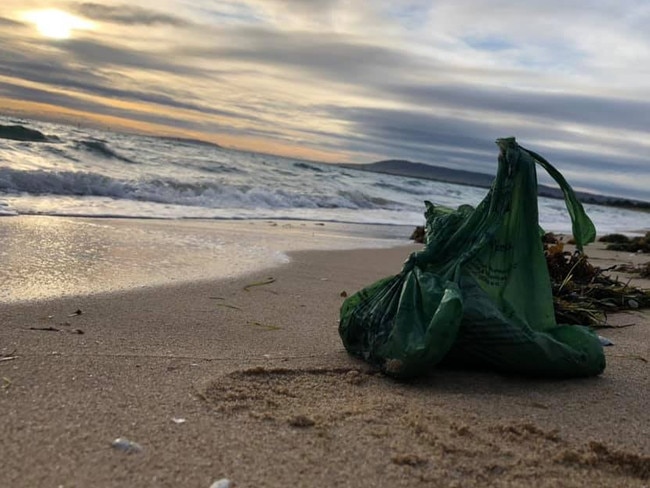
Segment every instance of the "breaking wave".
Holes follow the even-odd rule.
[[[49,136],[38,130],[29,128],[22,125],[0,125],[0,139],[5,139],[32,142],[51,142],[59,139],[55,136]]]
[[[0,201],[0,216],[13,216],[18,215],[18,213],[10,207],[8,203],[1,200]]]
[[[180,181],[169,178],[162,178],[135,180],[122,180],[95,173],[76,171],[15,170],[8,168],[0,168],[0,193],[11,194],[51,195],[68,196],[91,196],[169,204],[215,208],[254,208],[281,209],[292,208],[315,209],[319,208],[368,209],[399,207],[399,203],[367,194],[362,191],[339,191],[334,194],[316,194],[308,191],[304,192],[292,191],[280,188],[268,188],[246,185],[226,185],[215,182],[198,181],[194,182]]]
[[[132,164],[134,161],[118,153],[109,147],[105,142],[97,140],[81,140],[77,142],[77,149],[85,150],[93,154],[104,158],[115,159]]]

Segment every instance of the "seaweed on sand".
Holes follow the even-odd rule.
[[[618,265],[614,268],[615,270],[631,274],[638,274],[640,278],[646,279],[650,279],[650,261],[643,264],[636,265],[630,264],[624,264]]]
[[[607,269],[601,269],[592,265],[585,254],[578,252],[569,252],[564,250],[564,242],[551,233],[547,233],[542,238],[553,294],[556,322],[562,324],[588,325],[594,327],[607,327],[607,314],[620,311],[650,308],[650,289],[640,289],[607,274],[608,271],[638,272],[635,269],[618,267]],[[611,239],[606,237],[603,241],[618,244],[632,241],[625,236],[612,235]],[[650,262],[637,268],[641,278],[650,278]],[[423,228],[416,228],[411,238],[416,242],[424,242]],[[650,246],[650,232],[643,238]]]
[[[637,236],[632,238],[619,234],[612,234],[606,235],[598,240],[602,242],[608,243],[606,249],[609,250],[630,252],[635,253],[639,252],[644,253],[650,253],[650,231],[643,236]]]
[[[592,265],[584,253],[564,251],[564,242],[557,240],[543,244],[552,286],[556,319],[557,323],[589,325],[593,327],[601,327],[606,326],[607,313],[644,308],[650,308],[650,290],[637,288],[606,274],[609,269],[601,269]]]

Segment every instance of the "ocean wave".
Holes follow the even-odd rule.
[[[26,127],[22,125],[0,125],[0,139],[5,139],[32,142],[49,142],[58,141],[58,137],[54,136],[49,136],[37,130]]]
[[[398,209],[404,205],[396,201],[381,197],[369,195],[359,190],[341,190],[337,192],[343,199],[352,203],[355,207],[363,209],[383,208],[390,209]]]
[[[404,180],[404,186],[398,184],[385,182],[386,181],[380,181],[373,183],[373,186],[378,188],[383,189],[394,191],[400,193],[407,193],[417,195],[429,195],[431,192],[430,188],[425,187],[420,185],[420,188],[416,189],[412,187],[410,188],[406,188],[408,185],[408,180]]]
[[[66,159],[75,162],[80,162],[80,159],[79,159],[73,155],[67,150],[60,147],[56,147],[59,145],[49,145],[42,150],[45,152],[51,154],[57,157]]]
[[[102,175],[94,173],[65,171],[56,172],[44,170],[19,170],[2,167],[0,171],[0,192],[11,194],[26,193],[36,195],[53,194],[51,195],[102,196],[122,197],[137,189],[134,185]]]
[[[0,216],[14,216],[18,215],[18,213],[10,207],[8,203],[0,200]]]
[[[318,173],[322,173],[325,171],[324,170],[315,166],[305,163],[301,162],[293,163],[293,167],[299,169],[303,169],[311,171]]]
[[[204,147],[209,148],[221,149],[222,146],[214,142],[199,139],[191,138],[180,137],[164,136],[153,136],[157,139],[175,144],[194,146]]]
[[[233,167],[225,164],[217,163],[212,163],[214,164],[194,165],[195,168],[208,173],[218,173],[241,174],[245,174],[248,172],[238,168]],[[187,166],[182,164],[177,164],[180,166]]]
[[[16,195],[27,194],[39,196],[48,195],[92,197],[100,197],[179,205],[213,208],[255,208],[278,209],[298,208],[305,209],[400,209],[400,203],[388,199],[367,194],[359,190],[343,190],[330,194],[322,194],[309,191],[300,192],[279,188],[270,188],[248,185],[225,185],[217,182],[195,181],[181,181],[169,178],[162,178],[131,180],[123,180],[95,173],[76,171],[20,170],[0,167],[0,193]]]
[[[114,159],[129,163],[134,163],[134,161],[122,155],[110,148],[106,142],[98,140],[79,140],[76,145],[77,149],[84,150],[94,154],[105,158]]]
[[[295,177],[299,177],[301,173],[297,172],[288,170],[278,167],[273,169],[273,173],[277,175],[286,176],[293,178]],[[264,163],[265,166],[268,166],[268,164]]]

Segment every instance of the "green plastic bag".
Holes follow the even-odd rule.
[[[595,228],[569,185],[553,166],[538,154],[520,147],[513,138],[497,140],[500,152],[497,176],[485,199],[475,209],[465,204],[454,211],[426,202],[425,248],[410,255],[399,274],[381,280],[349,297],[342,306],[339,333],[348,352],[378,366],[387,374],[398,377],[409,377],[425,374],[439,364],[493,369],[501,372],[544,377],[574,377],[598,375],[605,369],[605,359],[598,336],[586,327],[555,324],[551,284],[543,251],[538,221],[536,164],[542,166],[561,187],[572,222],[574,238],[579,249],[595,239]]]

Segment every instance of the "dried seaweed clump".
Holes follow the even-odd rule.
[[[545,236],[544,250],[552,285],[556,320],[558,323],[590,325],[596,327],[606,326],[607,313],[642,308],[650,308],[650,290],[639,289],[606,274],[604,270],[590,264],[587,255],[576,251],[572,253],[564,250],[564,243],[557,239],[551,239]]]
[[[640,278],[650,279],[650,261],[643,264],[636,265],[630,264],[624,264],[618,265],[614,268],[615,270],[631,274],[638,274]]]
[[[631,238],[621,234],[612,234],[606,235],[600,238],[598,241],[608,243],[605,249],[609,250],[629,252],[635,253],[639,252],[644,253],[650,253],[650,232],[646,232],[645,236],[639,236]]]
[[[424,226],[417,226],[414,230],[410,237],[410,240],[412,240],[416,243],[424,243],[425,241],[425,230]]]
[[[620,266],[604,270],[593,266],[588,260],[588,256],[579,252],[569,252],[564,250],[564,242],[552,233],[547,233],[542,236],[542,240],[553,292],[555,315],[557,323],[568,324],[589,325],[595,327],[602,327],[606,325],[607,313],[644,308],[650,308],[650,290],[636,288],[604,273],[608,271],[619,271],[637,273],[643,278],[650,278],[650,262],[640,267],[629,268]],[[612,245],[650,245],[650,231],[646,236],[632,239],[620,234],[611,234],[600,239],[601,242],[609,242],[608,250]],[[417,227],[410,238],[416,242],[424,242],[424,227]]]

